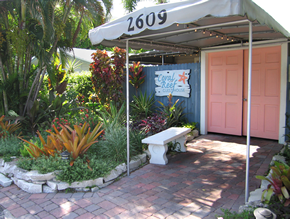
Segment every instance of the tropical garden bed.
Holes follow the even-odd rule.
[[[51,67],[51,71],[44,79],[38,98],[27,107],[27,116],[19,116],[14,110],[10,110],[6,115],[1,117],[0,124],[1,128],[0,137],[0,157],[3,161],[0,171],[5,175],[10,177],[18,186],[29,192],[54,192],[71,188],[84,191],[97,189],[111,182],[126,171],[127,153],[127,137],[123,89],[125,50],[115,48],[113,57],[109,57],[105,51],[98,50],[92,55],[93,59],[90,72],[78,74],[73,72],[73,66],[64,68],[56,56]],[[138,89],[144,81],[145,77],[139,64],[134,63],[130,70],[130,81],[136,92],[130,105],[130,159],[130,168],[136,168],[147,161],[144,152],[148,147],[140,142],[145,137],[159,132],[173,126],[196,129],[196,123],[186,123],[183,102],[172,102],[172,95],[168,95],[168,103],[156,103],[154,94],[139,93]],[[175,149],[171,146],[169,152],[170,154]]]

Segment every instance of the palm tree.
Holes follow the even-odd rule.
[[[56,53],[58,48],[61,52],[67,49],[72,49],[78,36],[83,34],[86,27],[90,27],[85,32],[91,27],[99,25],[104,22],[106,14],[108,14],[112,6],[112,0],[102,0],[103,4],[97,0],[10,0],[8,1],[0,1],[0,61],[1,81],[0,88],[3,93],[3,99],[5,112],[14,107],[21,115],[25,115],[26,111],[33,105],[36,100],[47,68],[49,67],[52,56]],[[39,60],[37,68],[31,65],[32,57],[36,57]],[[11,95],[7,96],[8,89],[13,91]]]

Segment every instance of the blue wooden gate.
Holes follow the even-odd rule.
[[[184,102],[182,106],[186,107],[184,111],[189,122],[198,122],[198,128],[200,121],[200,92],[201,88],[200,83],[200,63],[187,63],[185,64],[166,65],[160,66],[144,67],[143,70],[146,76],[145,81],[140,87],[139,92],[142,91],[142,93],[147,92],[147,94],[155,94],[155,80],[156,74],[155,76],[155,71],[166,70],[190,69],[191,69],[189,80],[189,84],[191,89],[190,98],[180,97],[173,97],[173,104],[178,98],[180,102],[184,100]],[[158,107],[161,105],[156,101],[159,101],[167,105],[168,103],[168,99],[166,96],[160,97],[155,96],[156,106]],[[130,89],[131,97],[136,92],[132,89]]]

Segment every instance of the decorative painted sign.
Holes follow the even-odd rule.
[[[174,96],[190,97],[190,86],[188,83],[189,76],[190,72],[190,68],[186,70],[171,70],[159,71],[155,71],[155,75],[157,75],[157,77],[155,77],[155,83],[157,87],[155,88],[156,94],[154,95],[159,96],[167,96],[171,93]]]

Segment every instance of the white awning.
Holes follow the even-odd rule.
[[[118,19],[100,26],[89,31],[89,36],[92,44],[101,44],[107,46],[117,46],[125,48],[125,41],[130,39],[130,47],[137,49],[143,48],[170,51],[177,51],[190,53],[201,49],[207,47],[244,41],[248,41],[248,20],[253,21],[253,41],[274,39],[290,37],[290,33],[286,30],[264,10],[250,0],[191,0],[181,2],[162,4],[140,9]],[[221,23],[221,27],[212,26]]]

